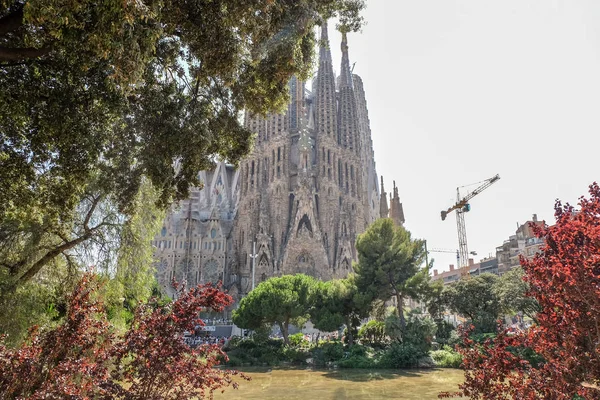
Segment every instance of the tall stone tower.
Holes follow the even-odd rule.
[[[294,78],[289,82],[290,100],[285,114],[271,114],[265,118],[245,115],[245,126],[256,133],[255,145],[251,153],[240,163],[238,170],[220,162],[213,171],[202,171],[200,177],[206,186],[192,191],[190,199],[173,206],[161,232],[155,239],[159,283],[171,294],[170,280],[185,280],[193,284],[221,280],[231,295],[238,299],[250,291],[253,286],[268,278],[285,274],[304,273],[324,280],[347,276],[357,258],[355,243],[357,237],[376,218],[389,216],[400,224],[404,218],[395,183],[389,203],[382,182],[381,195],[375,165],[368,112],[362,80],[359,76],[352,74],[347,37],[342,33],[340,75],[335,77],[329,46],[327,24],[322,23],[317,76],[313,79],[311,91],[306,88],[306,83]]]
[[[295,78],[290,81],[291,100],[286,115],[271,115],[266,118],[246,117],[246,126],[257,134],[256,144],[253,151],[241,165],[239,207],[234,229],[238,245],[234,247],[239,261],[242,293],[248,291],[251,286],[253,245],[255,241],[256,255],[255,284],[274,275],[304,273],[326,280],[346,276],[351,270],[352,261],[356,259],[355,241],[358,234],[380,215],[379,191],[366,103],[362,80],[350,70],[349,49],[346,35],[342,34],[342,60],[337,85],[329,45],[327,24],[323,23],[321,31],[318,71],[310,92],[305,87],[305,83]]]

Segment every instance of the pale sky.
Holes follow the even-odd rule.
[[[348,36],[351,63],[356,62],[354,72],[362,77],[367,97],[378,174],[384,176],[387,192],[395,179],[403,205],[407,227],[415,237],[427,239],[429,247],[457,249],[458,241],[454,213],[442,223],[439,211],[449,208],[456,200],[456,187],[480,181],[500,173],[501,179],[471,201],[472,211],[465,216],[469,250],[478,252],[477,260],[495,252],[495,248],[516,231],[517,224],[530,220],[533,213],[553,224],[553,205],[556,198],[573,203],[587,192],[588,185],[600,177],[597,158],[600,142],[600,1],[502,0],[367,0],[366,24],[362,32]],[[448,271],[448,265],[457,261],[454,255],[430,254],[436,260],[434,268]],[[331,29],[330,34],[334,66],[340,63],[339,34]]]

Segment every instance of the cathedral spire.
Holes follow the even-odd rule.
[[[404,215],[402,203],[400,201],[398,193],[398,189],[396,186],[394,180],[393,185],[393,197],[391,199],[392,193],[390,193],[391,203],[390,214],[390,218],[393,219],[395,224],[399,226],[404,224],[405,220]]]
[[[335,77],[333,71],[332,58],[329,43],[327,25],[327,21],[323,20],[321,27],[321,40],[319,54],[319,63],[316,80],[315,103],[315,119],[318,136],[328,136],[333,137],[337,131],[336,110]]]
[[[351,73],[349,57],[348,52],[348,46],[347,35],[345,31],[342,34],[341,48],[342,54],[341,68],[340,77],[340,87],[349,86],[347,87],[352,87],[352,73]]]
[[[380,218],[388,218],[388,212],[389,212],[387,199],[387,195],[385,191],[384,186],[383,176],[381,176],[381,187],[380,208]]]
[[[327,20],[323,20],[321,24],[321,36],[320,40],[319,59],[319,63],[326,62],[332,63],[331,50],[330,52],[328,33],[328,27]]]
[[[353,88],[352,79],[352,75],[349,62],[347,38],[346,32],[342,32],[342,44],[341,42],[342,58],[339,91],[339,100],[338,117],[339,115],[338,143],[344,147],[349,149],[358,154],[359,154],[359,131],[357,109],[356,100]]]

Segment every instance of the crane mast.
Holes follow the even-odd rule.
[[[470,211],[470,206],[469,201],[477,195],[489,187],[500,179],[499,173],[493,177],[486,180],[477,188],[461,199],[460,188],[457,188],[457,201],[453,206],[446,210],[441,212],[441,218],[443,222],[451,211],[456,211],[457,228],[459,244],[459,264],[458,266],[461,270],[463,275],[468,274],[466,267],[468,266],[468,254],[469,256],[467,241],[466,228],[464,216],[465,213]]]

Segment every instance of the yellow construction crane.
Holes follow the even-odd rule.
[[[460,187],[457,187],[457,202],[453,206],[446,210],[441,212],[441,218],[443,222],[446,219],[447,215],[453,211],[456,211],[457,226],[459,245],[459,263],[458,267],[461,268],[461,274],[465,275],[468,274],[467,268],[468,266],[468,255],[469,255],[467,243],[466,228],[465,224],[464,213],[469,212],[471,208],[469,202],[473,198],[499,180],[500,178],[499,173],[493,177],[481,182],[482,184],[463,198],[460,195]]]

